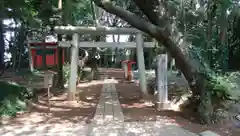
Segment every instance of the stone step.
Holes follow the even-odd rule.
[[[205,131],[202,132],[198,134],[201,136],[220,136],[220,135],[216,133],[209,130]]]

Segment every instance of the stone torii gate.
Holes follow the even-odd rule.
[[[154,43],[150,42],[148,42],[144,44],[142,32],[141,31],[134,28],[126,28],[104,27],[85,27],[63,26],[56,26],[54,29],[56,33],[61,34],[69,35],[73,35],[72,37],[72,41],[70,42],[59,42],[59,46],[62,47],[70,47],[71,45],[71,58],[69,86],[69,92],[70,96],[68,96],[69,101],[70,100],[74,100],[76,90],[76,86],[77,64],[78,48],[81,47],[118,47],[115,45],[122,46],[128,48],[133,48],[135,47],[137,51],[137,58],[138,66],[140,77],[140,86],[142,93],[147,95],[147,86],[145,74],[144,54],[143,49],[145,46],[148,47],[154,47]],[[136,42],[134,43],[128,43],[130,42],[122,43],[115,43],[91,42],[79,42],[79,35],[84,35],[87,34],[94,35],[121,34],[132,34],[136,35]],[[167,91],[166,89],[160,90],[158,90],[158,95],[162,95],[157,97],[160,100],[157,100],[158,105],[166,102],[167,98]],[[166,88],[167,84],[166,78],[166,74],[160,74],[164,76],[165,77],[159,76],[158,77],[158,82],[162,82],[160,84]],[[158,73],[167,72],[167,69],[168,68],[164,68],[166,71],[161,71],[164,69],[160,68]],[[165,62],[167,63],[167,60],[163,61]],[[158,61],[158,62],[162,62],[162,61]],[[167,65],[163,65],[164,67]],[[158,87],[159,89],[162,87]]]

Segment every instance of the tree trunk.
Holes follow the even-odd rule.
[[[58,81],[56,86],[60,88],[61,88],[65,87],[63,86],[64,82],[63,77],[63,58],[62,60],[63,56],[63,48],[59,47],[58,48],[58,73],[57,78],[58,76]],[[61,35],[58,35],[58,41],[61,41],[62,37],[61,39]]]
[[[0,10],[0,68],[1,70],[4,66],[4,55],[5,47],[4,36],[3,23],[3,19],[1,15],[2,14]]]
[[[206,46],[207,54],[207,60],[209,61],[209,65],[211,66],[213,65],[212,62],[212,50],[208,50],[213,48],[211,48],[212,44],[211,46],[212,42],[212,30],[213,20],[216,10],[217,6],[213,2],[209,1],[208,4],[208,15],[207,17],[208,21],[207,36],[207,48]]]
[[[17,66],[16,68],[17,64],[17,54],[18,50],[17,47],[17,43],[16,42],[14,43],[13,44],[11,48],[12,62],[12,66],[14,70],[15,72],[16,70]],[[16,30],[14,33],[14,37],[12,37],[12,41],[15,39],[13,38],[17,38],[18,34],[18,33]]]
[[[56,86],[60,87],[61,88],[65,87],[63,86],[64,82],[63,77],[63,48],[59,47],[58,48],[58,81]],[[69,4],[70,6],[71,2],[70,0],[67,0],[66,4],[66,8],[65,8],[64,12],[61,17],[62,18],[62,22],[63,24],[67,24],[72,21],[69,20],[71,20],[71,16],[68,16],[71,14],[69,13],[70,11],[69,7],[70,8]],[[63,4],[62,0],[58,0],[58,8],[59,10],[63,10]],[[62,35],[58,35],[58,41],[61,41],[62,39]],[[68,35],[67,38],[68,40],[71,39],[71,37],[70,39]]]
[[[221,20],[220,31],[220,37],[222,52],[221,59],[223,72],[226,72],[228,68],[228,53],[227,38],[226,39],[227,35],[227,14],[226,16],[227,12],[225,11],[227,11],[224,7],[221,12],[221,18],[222,22]]]
[[[98,75],[98,71],[97,58],[94,57],[97,55],[97,48],[93,48],[93,55],[91,61],[92,61],[91,63],[91,67],[92,77],[93,79],[97,79],[99,78]],[[94,22],[94,26],[96,27],[100,25],[99,22],[100,24],[99,20],[100,18],[99,13],[99,9],[98,7],[94,5],[93,1],[91,1],[91,6],[92,14],[93,18],[92,18]],[[94,39],[95,42],[99,42],[101,40],[101,36],[95,36]],[[105,58],[104,61],[106,60]]]
[[[18,44],[19,51],[18,58],[18,64],[17,62],[18,65],[16,70],[19,71],[20,71],[21,67],[22,55],[24,48],[24,39],[25,35],[24,32],[24,28],[21,28],[20,33],[19,31]]]

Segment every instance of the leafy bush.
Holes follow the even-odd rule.
[[[146,80],[150,80],[154,78],[155,78],[155,71],[153,70],[146,70],[145,72],[146,78]],[[139,80],[140,78],[140,74],[138,70],[134,70],[136,71],[133,71],[133,75],[134,79],[135,79]]]
[[[208,88],[212,88],[212,98],[216,103],[220,102],[224,102],[223,103],[230,100],[233,101],[238,100],[238,96],[236,97],[234,96],[236,96],[233,91],[237,89],[237,85],[236,82],[237,78],[239,75],[239,73],[227,73],[225,74],[217,74],[213,76],[211,76],[211,78],[208,83]]]
[[[63,66],[63,71],[64,83],[67,84],[68,84],[70,75],[70,64],[69,63],[65,63]]]
[[[26,106],[27,99],[31,98],[32,94],[31,92],[27,90],[28,89],[24,87],[17,84],[5,82],[1,81],[3,82],[0,82],[0,89],[1,87],[0,96],[0,116],[6,115],[8,116],[12,116],[16,115],[16,113],[20,111],[25,110]]]
[[[238,97],[234,97],[238,96],[232,92],[236,87],[235,83],[233,83],[237,81],[233,79],[233,74],[228,73],[226,74],[210,74],[206,80],[204,89],[201,93],[200,101],[200,105],[198,106],[198,110],[202,117],[201,119],[205,119],[204,123],[205,122],[209,122],[208,123],[211,121],[213,123],[219,121],[219,120],[227,117],[225,113],[227,110],[228,106],[231,102],[239,100],[239,94]]]
[[[64,83],[67,84],[69,83],[70,71],[70,64],[69,63],[65,63],[63,66],[63,73],[64,79]],[[82,71],[80,70],[78,70],[78,74],[77,77],[81,77],[82,73]]]
[[[67,84],[69,83],[70,71],[70,64],[69,63],[65,63],[63,66],[63,71],[64,79],[64,83]],[[80,69],[78,69],[78,73],[77,77],[81,79],[81,80],[85,78],[90,79],[92,79],[91,71],[84,70]]]

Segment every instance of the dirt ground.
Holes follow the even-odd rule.
[[[20,113],[15,117],[10,119],[6,119],[3,124],[14,125],[25,125],[29,124],[34,125],[53,124],[57,123],[58,124],[69,124],[82,123],[89,124],[95,113],[101,91],[102,85],[102,81],[94,81],[86,83],[82,83],[77,87],[78,93],[76,94],[80,97],[78,97],[78,101],[72,102],[66,101],[67,97],[67,95],[65,92],[56,94],[50,99],[50,111],[49,113],[46,95],[42,95],[38,97],[38,101],[36,102],[29,102],[29,110],[25,112],[21,113]]]
[[[202,125],[198,123],[192,114],[186,111],[175,111],[171,110],[165,111],[157,111],[154,107],[149,107],[144,105],[140,98],[141,94],[141,91],[137,81],[137,83],[126,83],[122,82],[123,80],[123,71],[118,69],[112,69],[108,70],[102,70],[107,75],[115,77],[115,79],[119,79],[119,83],[115,85],[119,96],[119,100],[122,108],[123,108],[123,112],[125,120],[125,121],[129,122],[136,121],[152,121],[161,120],[167,123],[174,123],[190,131],[197,133],[199,133],[206,130],[210,130],[215,132],[221,135],[222,136],[239,136],[240,132],[240,129],[235,127],[231,121],[227,120],[220,123],[207,126],[208,125]],[[179,83],[178,79],[174,79],[173,81],[178,82],[177,84],[179,84]],[[181,86],[182,82],[180,85]]]
[[[20,113],[14,118],[9,119],[2,121],[6,124],[13,126],[21,126],[30,124],[36,127],[40,125],[49,124],[71,125],[73,124],[80,123],[89,124],[94,115],[101,91],[102,85],[102,81],[92,81],[94,82],[82,83],[78,85],[78,92],[79,99],[75,102],[69,102],[65,101],[67,97],[66,93],[62,93],[58,94],[51,98],[51,110],[49,113],[47,108],[46,97],[40,96],[38,102],[34,103],[30,103],[30,107],[28,112]],[[125,121],[149,121],[162,120],[168,122],[175,123],[188,130],[197,133],[201,132],[205,130],[210,130],[214,131],[218,133],[222,136],[239,136],[240,132],[240,129],[233,126],[231,122],[228,121],[220,124],[211,125],[209,126],[201,125],[195,122],[193,117],[189,113],[185,112],[175,111],[158,111],[153,107],[148,107],[143,104],[140,100],[140,88],[134,83],[127,83],[119,82],[116,86],[117,91],[119,95],[119,100],[123,109],[123,112],[125,117]],[[100,69],[101,75],[107,75],[114,78],[123,81],[123,71],[119,69]]]
[[[197,133],[199,133],[206,130],[211,130],[215,132],[216,132],[222,136],[239,136],[240,132],[240,129],[233,126],[231,122],[226,122],[221,124],[209,125],[211,126],[202,125],[194,121],[195,119],[189,113],[177,111],[158,111],[153,107],[148,107],[144,105],[145,104],[140,101],[140,89],[136,84],[132,83],[133,84],[125,83],[120,83],[116,85],[117,91],[119,95],[119,99],[122,107],[125,118],[125,121],[130,121],[128,122],[137,121],[151,121],[162,120],[166,122],[173,123],[175,123],[184,128],[190,131]]]

